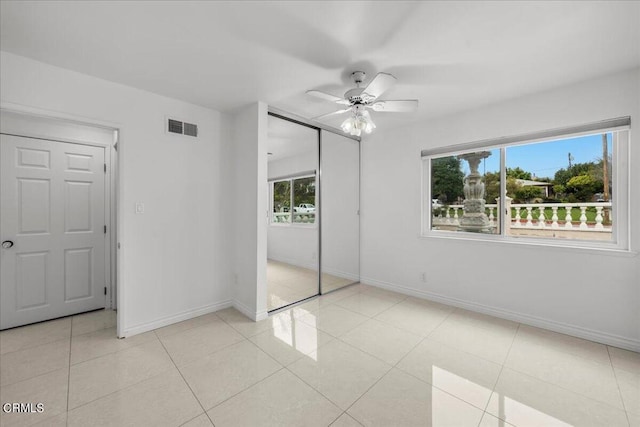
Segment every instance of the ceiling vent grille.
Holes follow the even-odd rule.
[[[188,123],[173,119],[167,118],[167,132],[177,134],[189,136],[194,137],[198,137],[198,127],[196,124]]]

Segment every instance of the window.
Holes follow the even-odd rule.
[[[535,134],[467,144],[454,151],[426,150],[422,153],[425,184],[423,207],[423,235],[447,236],[545,242],[583,246],[626,249],[628,157],[629,117],[576,128],[542,132]]]
[[[277,180],[271,182],[271,201],[272,207],[271,212],[271,223],[276,224],[314,224],[316,216],[316,178],[314,174],[311,176],[301,176]]]

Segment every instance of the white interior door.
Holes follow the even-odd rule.
[[[8,328],[105,307],[105,149],[101,147],[51,141],[1,134],[0,139],[0,180],[1,200],[0,235],[2,241],[0,283],[0,329]]]

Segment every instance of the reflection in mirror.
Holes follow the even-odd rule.
[[[325,131],[321,131],[321,216],[321,290],[323,294],[359,281],[359,177],[360,173],[359,148],[359,142],[346,137]]]
[[[458,368],[456,373],[435,365],[431,365],[432,377],[429,382],[437,389],[444,390],[451,394],[477,406],[486,407],[486,411],[501,420],[505,420],[512,425],[559,426],[572,426],[561,418],[561,414],[556,405],[549,405],[538,399],[531,399],[530,391],[516,386],[514,395],[504,393],[503,387],[497,388],[492,392],[493,383],[487,384],[487,379],[482,377],[481,370],[470,375]],[[439,393],[433,393],[431,402],[432,412],[432,425],[440,425],[450,417],[449,408],[442,400],[443,394]],[[454,371],[455,363],[449,363]],[[451,399],[450,395],[445,399]],[[552,401],[553,397],[547,400]]]
[[[312,313],[302,309],[285,311],[277,314],[272,317],[272,333],[274,337],[278,339],[281,348],[279,352],[280,360],[284,359],[293,361],[299,357],[299,353],[305,355],[313,360],[317,360],[318,338],[319,331],[316,327],[316,317]],[[303,322],[297,318],[304,314],[306,320]]]
[[[318,130],[271,115],[268,116],[268,164],[269,220],[267,240],[267,309],[271,311],[319,294],[318,275],[318,230],[316,218],[317,194],[318,145],[319,135]]]

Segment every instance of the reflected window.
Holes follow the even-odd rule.
[[[308,176],[293,177],[285,180],[278,180],[271,182],[271,224],[314,224],[316,220],[316,175]]]
[[[286,180],[284,181],[278,181],[273,183],[273,192],[272,190],[273,198],[272,203],[273,209],[272,218],[272,222],[279,223],[291,223],[291,180]]]
[[[562,427],[571,425],[561,419],[534,407],[536,398],[527,404],[503,393],[498,392],[440,367],[431,364],[432,373],[431,384],[436,387],[477,406],[485,404],[490,395],[489,403],[486,407],[487,412],[514,425],[554,426]],[[439,393],[433,393],[431,402],[432,414],[432,425],[442,425],[450,414],[446,411],[450,410],[446,402],[441,401],[443,395]],[[520,399],[528,393],[519,393],[518,398]]]

